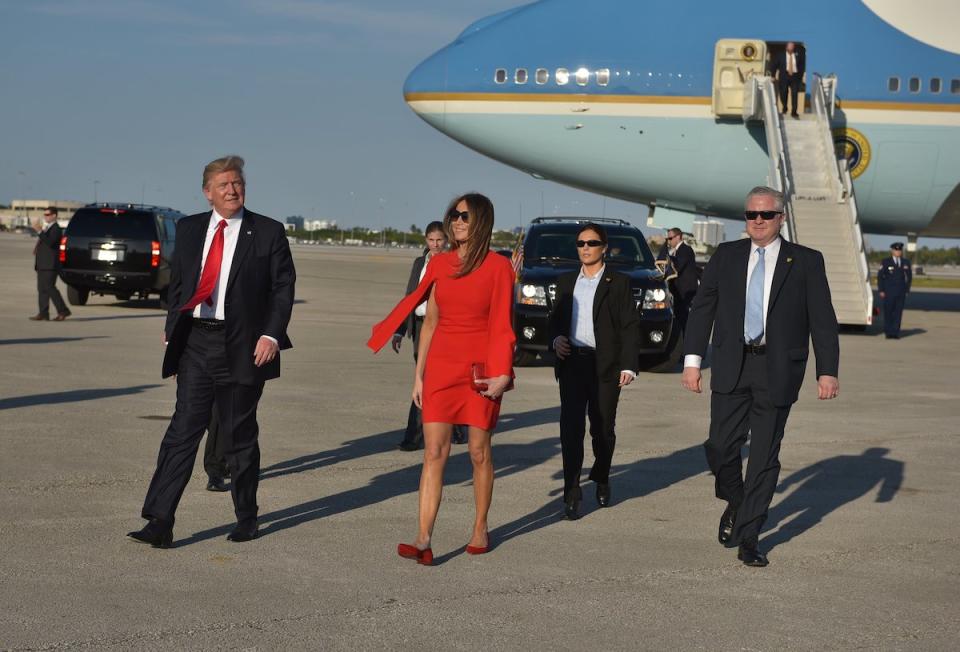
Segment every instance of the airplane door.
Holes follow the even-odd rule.
[[[766,43],[759,39],[721,39],[716,43],[714,64],[712,105],[714,114],[719,117],[742,117],[744,98],[744,87],[751,76],[761,76],[765,74],[766,52]]]

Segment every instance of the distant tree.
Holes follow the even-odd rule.
[[[419,229],[416,224],[411,224],[410,227],[410,233],[419,233]]]

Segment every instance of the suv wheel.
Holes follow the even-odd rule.
[[[85,289],[80,289],[67,285],[67,298],[71,305],[78,306],[86,305],[89,295],[89,290]]]

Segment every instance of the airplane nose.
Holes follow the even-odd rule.
[[[408,76],[403,86],[404,98],[413,111],[432,126],[442,131],[444,126],[445,108],[445,101],[444,97],[447,87],[447,49],[444,48],[420,63]]]

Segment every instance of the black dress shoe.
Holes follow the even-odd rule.
[[[398,444],[397,448],[403,451],[412,452],[421,449],[423,446],[423,440],[415,441],[410,441],[405,439]]]
[[[228,486],[224,482],[223,478],[215,476],[209,476],[208,482],[206,488],[207,491],[216,492],[225,492],[229,490]]]
[[[468,441],[468,435],[467,428],[459,425],[455,425],[453,430],[452,441],[453,444],[466,444]]]
[[[757,539],[752,539],[741,542],[738,551],[738,559],[742,561],[744,565],[754,567],[763,567],[767,566],[769,562],[766,556],[759,551]]]
[[[49,319],[49,315],[38,314],[28,318],[29,320],[34,321],[48,321]]]
[[[580,518],[579,509],[582,498],[581,488],[577,487],[569,492],[565,497],[564,501],[565,505],[565,517],[569,520],[577,520]]]
[[[596,499],[599,506],[603,508],[609,507],[611,500],[611,491],[609,483],[596,483]]]
[[[227,537],[228,541],[239,542],[244,542],[254,540],[258,535],[258,529],[256,520],[246,520],[239,523]]]
[[[736,519],[736,508],[729,504],[720,518],[718,534],[718,539],[719,543],[726,545],[730,542]]]
[[[160,548],[164,549],[172,547],[172,525],[158,519],[151,519],[145,527],[138,531],[129,532],[127,536],[139,542],[150,544],[153,548]]]

